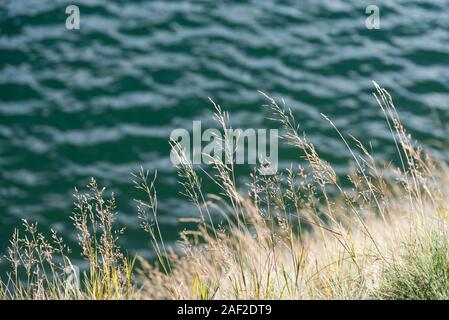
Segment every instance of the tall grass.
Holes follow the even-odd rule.
[[[414,142],[401,123],[398,113],[388,92],[375,83],[374,97],[380,107],[398,153],[399,165],[381,164],[375,160],[368,147],[354,137],[343,133],[327,116],[322,117],[341,139],[342,145],[353,158],[355,170],[340,179],[330,164],[321,158],[317,149],[307,138],[289,109],[264,93],[271,116],[282,128],[281,139],[297,149],[305,165],[293,166],[275,175],[263,176],[256,167],[250,177],[251,181],[246,188],[237,184],[234,163],[215,157],[209,168],[194,168],[181,146],[175,140],[170,143],[181,160],[177,169],[184,194],[198,210],[198,219],[182,219],[182,221],[195,222],[198,228],[180,232],[179,251],[165,244],[158,221],[156,179],[143,169],[133,176],[135,185],[142,193],[142,198],[136,200],[138,216],[142,227],[149,234],[157,259],[150,263],[140,258],[140,268],[134,268],[134,260],[126,257],[117,242],[123,231],[114,229],[115,209],[114,195],[105,200],[105,191],[92,180],[86,193],[77,192],[72,220],[79,235],[79,245],[89,268],[80,275],[80,287],[60,276],[62,271],[73,268],[69,250],[59,235],[52,231],[49,241],[34,224],[23,221],[24,234],[18,231],[14,232],[7,257],[12,268],[0,284],[0,299],[147,299],[156,298],[179,299],[447,299],[449,290],[448,169],[443,163],[435,162]],[[215,118],[225,134],[229,124],[229,115],[214,101]],[[212,181],[221,191],[210,195],[201,183],[205,179]],[[225,136],[221,142],[229,155],[235,153]]]
[[[118,238],[124,230],[114,230],[113,226],[115,218],[115,199],[113,194],[108,200],[104,198],[104,188],[100,189],[93,178],[88,187],[88,191],[83,193],[76,190],[75,197],[75,208],[71,217],[74,226],[78,232],[78,240],[82,251],[82,255],[88,263],[88,271],[81,275],[77,267],[73,265],[69,256],[71,250],[65,244],[62,238],[53,229],[49,240],[43,233],[39,232],[37,223],[33,223],[23,220],[23,234],[17,228],[10,241],[8,252],[5,257],[11,266],[11,271],[4,276],[0,285],[0,297],[5,299],[126,299],[132,296],[134,288],[131,281],[134,259],[126,258],[117,243]]]
[[[264,93],[272,118],[284,128],[281,138],[298,150],[307,165],[289,168],[285,172],[272,176],[264,176],[255,171],[252,175],[247,193],[236,185],[234,166],[217,157],[212,164],[213,172],[193,169],[179,144],[171,142],[181,159],[178,171],[187,196],[199,209],[198,231],[181,233],[183,248],[179,256],[170,259],[171,273],[165,273],[154,267],[147,268],[144,291],[149,297],[153,297],[155,287],[164,289],[157,291],[157,297],[188,299],[296,299],[447,298],[448,282],[447,209],[447,167],[435,162],[416,145],[401,123],[398,113],[388,92],[375,83],[374,96],[392,134],[392,140],[398,152],[399,168],[389,164],[380,165],[365,146],[353,136],[346,136],[327,116],[322,117],[341,139],[342,145],[353,158],[356,169],[341,181],[329,163],[320,158],[317,150],[301,130],[290,110]],[[199,182],[202,178],[214,181],[222,191],[217,195],[206,194]],[[223,130],[228,128],[228,115],[214,102],[216,112],[214,116]],[[223,221],[222,225],[213,225],[209,217],[212,212]],[[223,139],[224,149],[233,147]]]

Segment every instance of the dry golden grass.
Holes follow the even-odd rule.
[[[221,195],[204,195],[198,175],[186,158],[178,168],[186,193],[197,206],[201,217],[198,223],[198,231],[182,233],[183,249],[181,253],[168,259],[172,272],[165,273],[154,267],[144,264],[145,285],[142,294],[148,298],[201,299],[356,299],[379,298],[448,298],[449,251],[445,245],[448,240],[447,168],[441,164],[437,165],[415,145],[401,123],[390,96],[383,88],[375,84],[376,91],[374,95],[385,116],[400,158],[400,169],[388,165],[380,166],[362,144],[353,137],[346,138],[332,122],[324,115],[354,159],[356,170],[347,176],[351,187],[343,187],[330,164],[320,158],[314,146],[301,133],[292,113],[267,95],[268,105],[284,129],[282,139],[300,150],[308,166],[290,170],[275,176],[260,176],[257,172],[253,173],[249,196],[239,192],[235,183],[233,166],[218,160],[213,165],[215,174],[205,173],[206,178],[213,179],[222,190]],[[224,216],[224,226],[212,226],[208,218],[212,210]],[[216,118],[224,130],[227,126],[227,115],[216,104]],[[183,158],[183,152],[173,141],[173,146]],[[422,279],[421,284],[414,288],[416,277]],[[423,258],[418,262],[410,259],[417,256]]]
[[[5,299],[374,299],[449,299],[449,234],[448,169],[444,164],[435,162],[416,145],[404,128],[389,94],[375,83],[375,97],[384,115],[400,160],[399,167],[379,164],[362,143],[352,136],[347,137],[323,114],[323,121],[328,121],[353,158],[356,169],[341,182],[329,163],[320,158],[317,149],[304,137],[290,110],[265,94],[274,120],[279,122],[283,129],[282,138],[300,151],[307,165],[295,167],[273,176],[263,176],[255,169],[248,189],[239,188],[236,183],[234,165],[217,158],[212,164],[212,170],[195,170],[178,143],[171,141],[173,148],[183,160],[178,167],[180,182],[184,187],[185,194],[198,210],[197,229],[180,233],[181,250],[175,253],[164,243],[157,215],[156,175],[151,179],[147,170],[134,175],[134,183],[144,196],[137,200],[138,215],[143,229],[148,232],[158,259],[152,263],[142,260],[137,272],[137,281],[133,281],[134,262],[124,256],[116,241],[123,232],[114,230],[115,205],[113,196],[110,200],[104,200],[104,189],[100,189],[94,181],[89,185],[90,193],[78,193],[73,220],[78,231],[81,248],[89,266],[83,277],[82,286],[75,290],[58,278],[59,271],[71,265],[68,252],[61,238],[55,232],[51,241],[38,233],[36,225],[25,222],[26,235],[14,234],[8,256],[12,269],[0,283],[0,298]],[[214,102],[216,110],[214,117],[226,133],[228,115]],[[203,188],[202,179],[211,179],[220,189],[220,194],[208,194]]]

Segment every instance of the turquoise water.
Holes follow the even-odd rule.
[[[139,230],[132,198],[136,196],[129,174],[142,166],[159,173],[158,186],[160,220],[168,241],[175,241],[179,217],[192,214],[192,207],[180,196],[175,171],[169,160],[168,136],[174,128],[191,128],[193,119],[210,123],[212,108],[207,98],[211,97],[230,111],[234,127],[264,128],[272,126],[265,118],[268,114],[261,106],[265,101],[256,90],[261,90],[286,101],[322,156],[331,162],[342,175],[351,165],[348,152],[320,113],[328,115],[342,131],[371,143],[378,159],[391,159],[395,153],[389,133],[373,97],[371,80],[376,80],[391,92],[404,122],[411,133],[425,146],[445,157],[448,144],[446,122],[449,105],[449,1],[296,1],[228,1],[224,0],[130,1],[93,0],[83,1],[31,0],[0,0],[0,254],[4,251],[13,228],[24,218],[38,221],[44,230],[53,227],[60,231],[72,246],[76,240],[68,218],[72,208],[74,186],[83,187],[92,176],[116,194],[119,205],[119,224],[128,228],[122,243],[129,251],[151,256],[148,238]],[[65,27],[65,7],[70,4],[79,5],[81,15],[81,29],[69,31]],[[365,7],[374,3],[380,7],[381,30],[365,29]],[[282,145],[280,152],[281,166],[298,161],[297,153]]]

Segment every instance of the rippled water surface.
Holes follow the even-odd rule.
[[[210,123],[211,106],[207,98],[211,97],[230,111],[234,126],[261,128],[270,126],[258,89],[285,100],[322,155],[342,173],[351,166],[348,153],[320,112],[328,115],[342,131],[371,143],[377,158],[390,159],[395,154],[389,133],[373,97],[371,80],[375,80],[390,90],[405,124],[416,139],[444,156],[448,146],[446,123],[449,104],[449,1],[318,1],[314,0],[262,1],[191,0],[147,1],[88,0],[83,1],[31,0],[0,0],[0,252],[4,252],[8,237],[21,218],[36,220],[46,229],[53,227],[63,232],[69,243],[76,241],[68,219],[72,206],[73,186],[84,186],[92,176],[116,193],[119,206],[119,223],[127,227],[124,245],[132,252],[151,255],[147,239],[138,229],[130,173],[142,166],[159,172],[158,187],[160,218],[168,240],[176,240],[177,218],[191,213],[191,207],[180,196],[175,172],[169,160],[168,138],[171,130],[180,127],[191,129],[193,119]],[[78,4],[81,14],[81,30],[71,31],[65,29],[65,7],[70,4]],[[381,9],[381,30],[365,29],[365,7],[376,3]],[[280,150],[281,166],[297,160],[297,153],[284,146]]]

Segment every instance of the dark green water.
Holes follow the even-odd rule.
[[[322,155],[342,173],[351,167],[349,154],[320,113],[328,115],[342,131],[371,143],[378,159],[391,159],[395,154],[389,133],[373,97],[371,80],[376,80],[391,91],[406,127],[421,143],[446,157],[448,132],[445,125],[449,108],[449,1],[297,1],[252,0],[248,1],[204,0],[138,1],[96,0],[76,1],[40,0],[0,0],[0,253],[4,251],[13,228],[24,218],[38,221],[45,231],[52,227],[60,231],[71,245],[76,241],[68,219],[72,206],[73,186],[84,186],[92,176],[116,193],[119,206],[119,223],[128,228],[122,244],[131,251],[150,256],[151,250],[146,236],[139,230],[132,198],[136,196],[129,173],[142,166],[159,172],[158,187],[160,220],[169,242],[175,240],[179,217],[192,214],[192,209],[180,195],[175,172],[169,160],[168,136],[174,128],[191,128],[193,119],[210,123],[211,106],[206,97],[212,97],[230,111],[234,127],[266,128],[271,124],[263,118],[268,114],[260,107],[264,101],[256,90],[262,90],[286,101]],[[81,14],[81,29],[69,31],[65,27],[65,7],[70,4],[79,5]],[[381,30],[365,29],[365,7],[373,3],[380,7]],[[281,167],[298,161],[296,153],[282,145],[280,152]]]

